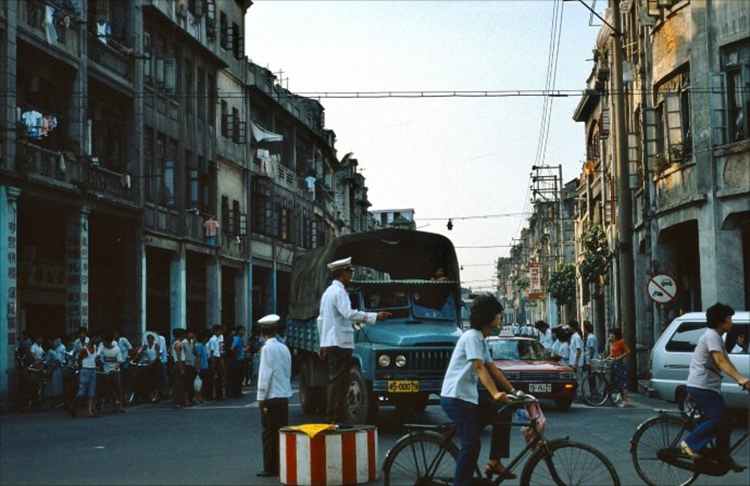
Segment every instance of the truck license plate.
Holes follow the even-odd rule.
[[[529,393],[548,393],[552,392],[552,385],[548,383],[549,384],[537,384],[531,383],[533,384],[529,384]]]
[[[388,392],[393,393],[413,393],[419,391],[419,381],[388,381]]]

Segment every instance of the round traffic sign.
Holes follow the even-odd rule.
[[[653,301],[659,304],[665,304],[671,302],[674,298],[677,292],[677,288],[675,280],[670,276],[663,274],[650,277],[647,286],[647,294]]]

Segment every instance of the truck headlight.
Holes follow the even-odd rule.
[[[397,367],[401,368],[405,366],[406,364],[406,357],[403,355],[398,355],[395,360],[395,363]]]
[[[386,368],[391,364],[391,360],[389,356],[387,355],[382,355],[378,358],[378,362],[381,367]]]

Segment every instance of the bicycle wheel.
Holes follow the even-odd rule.
[[[538,485],[547,485],[570,486],[576,485],[585,486],[591,485],[604,486],[609,485],[616,486],[620,485],[619,477],[614,467],[605,455],[589,445],[570,441],[564,439],[547,443],[548,450],[544,446],[530,458],[523,470],[520,484],[529,486]]]
[[[383,466],[384,486],[417,485],[452,485],[455,471],[458,448],[452,441],[445,441],[444,437],[436,432],[416,432],[396,444],[389,452]]]
[[[637,473],[648,486],[667,486],[674,485],[686,486],[692,483],[698,478],[699,474],[691,471],[679,468],[662,461],[660,454],[673,448],[678,448],[680,443],[689,432],[685,426],[686,422],[681,418],[670,416],[660,416],[649,420],[640,426],[631,440],[631,458]]]
[[[602,406],[608,399],[609,386],[604,376],[601,372],[593,372],[583,379],[581,384],[584,400],[589,404],[593,406]]]

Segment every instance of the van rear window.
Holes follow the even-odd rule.
[[[683,322],[678,328],[668,341],[665,348],[669,352],[688,352],[692,353],[695,349],[698,341],[704,332],[707,326],[705,322]]]

